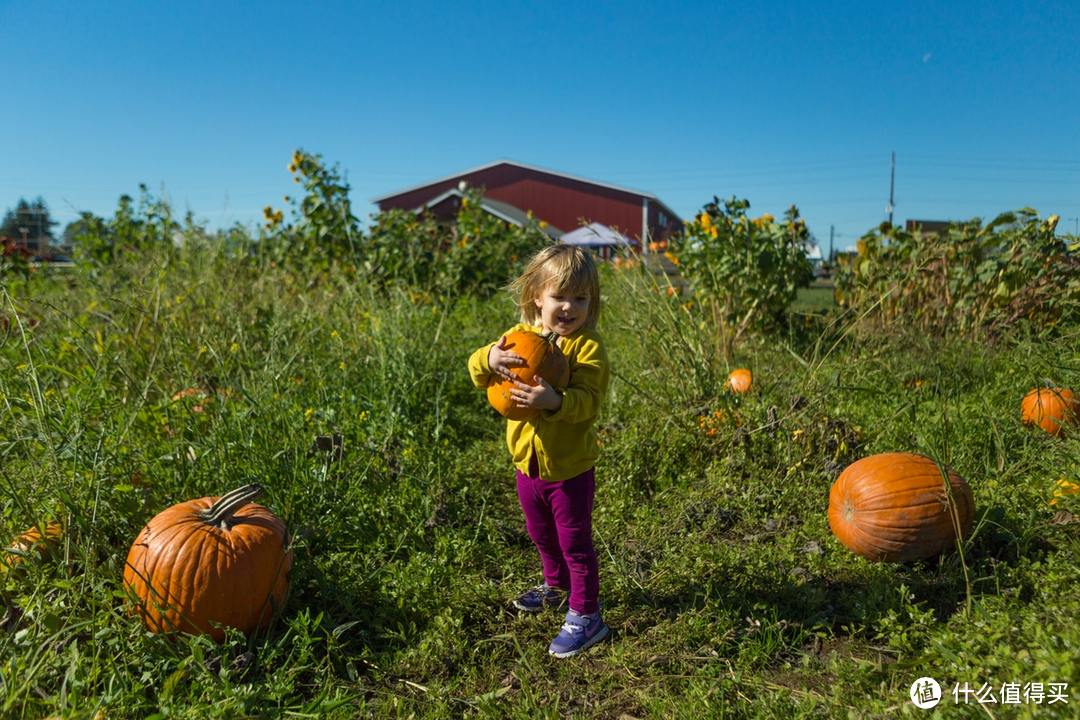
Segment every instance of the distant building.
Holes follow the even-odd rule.
[[[46,236],[30,236],[24,232],[22,236],[14,239],[10,239],[16,246],[24,249],[30,253],[33,254],[49,247],[49,238]]]
[[[70,256],[72,252],[70,246],[59,246],[51,245],[47,236],[23,239],[15,239],[0,235],[0,254],[7,255],[18,255],[32,262],[65,263],[72,263]]]
[[[548,234],[554,238],[591,223],[600,223],[627,239],[635,250],[647,252],[647,242],[665,240],[682,229],[683,224],[679,217],[655,195],[506,160],[501,160],[379,197],[374,200],[380,211],[395,209],[432,212],[437,218],[455,214],[464,187],[483,189],[485,210],[513,224],[522,225],[530,212],[536,220],[545,222]]]
[[[594,247],[604,247],[608,248],[632,245],[631,241],[623,235],[603,224],[594,222],[567,233],[561,235],[560,241],[566,244]]]
[[[465,195],[464,190],[455,188],[442,193],[412,210],[426,211],[439,221],[452,221],[458,214],[461,202]],[[510,224],[521,227],[527,224],[529,220],[529,213],[514,206],[494,199],[486,195],[481,198],[480,205],[485,212]],[[545,222],[542,231],[554,240],[558,240],[564,232],[555,226]]]
[[[954,223],[952,221],[928,220],[908,219],[905,224],[905,230],[910,233],[918,231],[925,235],[935,234],[934,235],[940,234],[947,230]]]

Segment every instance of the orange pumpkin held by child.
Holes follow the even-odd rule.
[[[285,523],[266,508],[251,501],[263,491],[259,485],[248,485],[219,497],[207,497],[180,503],[163,511],[148,522],[129,551],[124,570],[124,586],[137,602],[136,610],[150,631],[207,634],[219,641],[225,637],[224,627],[235,628],[246,634],[266,627],[285,603],[293,557]]]
[[[830,490],[828,517],[830,528],[839,541],[853,552],[873,561],[905,562],[931,557],[955,546],[957,537],[966,537],[971,529],[974,517],[974,500],[969,486],[959,475],[947,468],[942,468],[931,458],[914,453],[894,452],[870,456],[853,463],[840,474]]]
[[[523,358],[525,365],[510,368],[512,373],[522,382],[535,386],[534,376],[538,375],[559,390],[569,384],[570,374],[568,361],[557,345],[558,336],[554,331],[543,335],[527,330],[519,330],[507,334],[504,349],[513,352]],[[540,414],[537,409],[517,406],[510,392],[515,385],[509,380],[493,375],[486,390],[489,403],[502,415],[510,420],[529,420]]]
[[[1080,412],[1080,401],[1069,388],[1037,388],[1028,392],[1022,400],[1021,409],[1021,417],[1024,424],[1036,425],[1051,435],[1061,435],[1066,424],[1075,423]]]
[[[750,370],[745,368],[737,368],[730,373],[725,384],[733,393],[739,394],[749,392],[752,386],[752,374]]]

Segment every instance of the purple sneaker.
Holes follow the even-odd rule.
[[[567,658],[578,654],[605,638],[609,633],[609,628],[603,621],[598,612],[590,616],[581,615],[571,610],[567,614],[559,635],[549,645],[549,653],[558,658]]]
[[[549,607],[558,607],[565,601],[565,594],[562,590],[549,586],[545,583],[530,589],[518,596],[513,602],[514,607],[527,612],[538,612]]]

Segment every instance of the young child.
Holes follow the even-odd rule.
[[[560,391],[538,376],[535,387],[517,380],[511,394],[519,406],[540,409],[538,417],[523,421],[508,420],[507,441],[516,469],[517,491],[529,535],[541,555],[544,583],[523,593],[513,603],[518,609],[531,612],[562,605],[563,592],[569,591],[569,609],[559,635],[550,643],[549,652],[559,658],[574,656],[606,637],[610,630],[600,617],[598,563],[592,540],[592,515],[598,445],[594,423],[607,391],[610,370],[602,339],[595,329],[600,309],[598,271],[589,253],[571,245],[551,245],[538,252],[511,288],[520,309],[522,322],[508,331],[527,329],[544,333],[554,331],[571,370],[569,386]],[[524,360],[507,348],[505,336],[479,349],[467,361],[472,381],[479,388],[486,388],[493,375],[512,379],[511,368],[525,365]]]

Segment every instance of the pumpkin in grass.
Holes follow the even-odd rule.
[[[1022,400],[1021,409],[1021,417],[1024,424],[1036,425],[1051,435],[1061,435],[1066,424],[1075,423],[1080,412],[1080,401],[1069,388],[1037,388],[1028,392]]]
[[[124,585],[137,604],[136,611],[152,632],[179,631],[196,634],[208,634],[216,640],[223,640],[227,626],[248,634],[267,626],[285,602],[293,559],[285,524],[266,507],[250,502],[262,492],[260,485],[248,485],[220,497],[206,497],[177,504],[163,511],[148,522],[129,551],[124,570]]]
[[[227,389],[212,390],[207,388],[193,386],[178,391],[171,396],[171,401],[175,403],[180,401],[189,400],[190,411],[197,414],[205,412],[209,404],[213,402],[218,395],[227,396]]]
[[[61,523],[56,521],[50,521],[43,527],[34,526],[28,529],[12,541],[10,545],[0,550],[0,574],[14,568],[35,552],[41,557],[45,557],[54,551],[61,541],[63,534],[63,527]]]
[[[974,517],[974,500],[969,486],[959,475],[947,468],[942,468],[931,458],[913,453],[893,452],[866,457],[847,467],[834,482],[829,495],[828,518],[831,530],[840,542],[853,552],[873,561],[905,562],[931,557],[955,545],[957,537],[966,537],[971,529]]]
[[[209,396],[209,391],[200,387],[196,387],[192,386],[178,391],[171,396],[171,401],[176,402],[184,399],[193,397],[197,399],[203,399]]]
[[[738,368],[730,372],[725,385],[732,392],[738,394],[749,392],[752,386],[752,374],[750,370],[745,368]]]
[[[533,379],[537,374],[558,390],[569,384],[570,374],[568,361],[557,345],[558,335],[554,331],[543,335],[527,330],[520,330],[506,334],[504,350],[511,351],[523,358],[525,365],[511,368],[512,374],[525,384],[536,385]],[[486,390],[489,403],[502,415],[510,420],[527,420],[535,417],[540,413],[537,409],[517,406],[509,392],[516,386],[509,380],[493,375]]]

